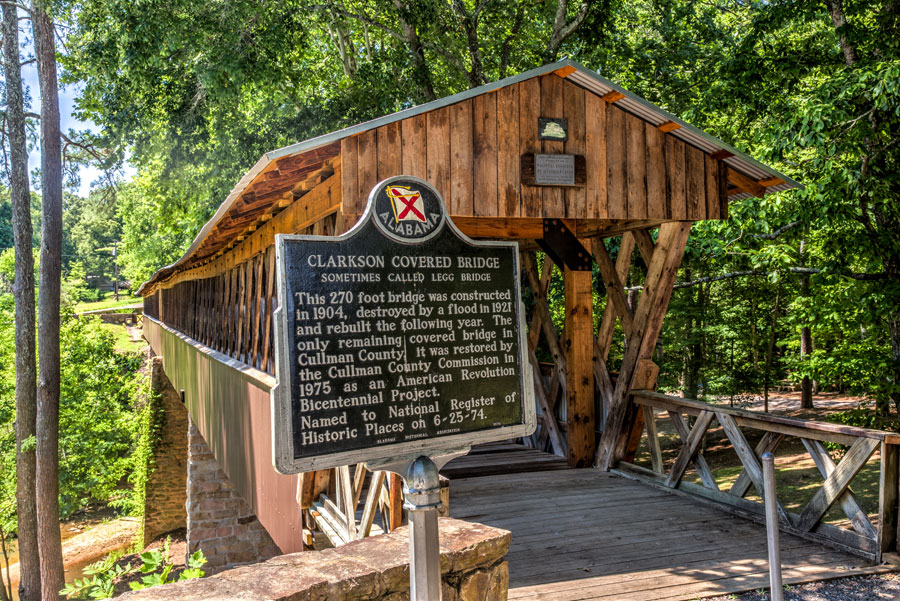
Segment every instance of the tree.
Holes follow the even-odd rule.
[[[24,107],[20,67],[17,7],[5,2],[2,6],[3,34],[3,62],[6,81],[7,111],[6,125],[9,143],[9,173],[15,255],[14,295],[15,299],[16,393],[16,444],[17,502],[20,575],[19,598],[23,601],[32,601],[40,598],[40,579],[35,492],[35,454],[34,443],[37,406],[36,375],[34,266],[32,248],[31,204],[27,168],[27,150]]]
[[[48,2],[42,0],[33,2],[32,24],[41,95],[41,166],[42,222],[40,272],[38,303],[39,375],[37,391],[36,443],[36,488],[38,539],[41,577],[41,596],[44,601],[55,601],[64,585],[64,572],[59,525],[59,412],[60,390],[60,308],[62,229],[62,152],[60,138],[60,121],[54,24],[48,12]]]

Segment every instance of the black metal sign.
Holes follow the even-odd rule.
[[[462,235],[448,219],[438,193],[426,182],[402,175],[379,183],[370,195],[366,212],[353,230],[340,237],[276,236],[279,306],[276,318],[277,387],[273,392],[274,465],[284,474],[364,461],[383,460],[456,450],[476,443],[527,435],[534,430],[534,402],[524,350],[517,244],[501,242],[475,242]]]

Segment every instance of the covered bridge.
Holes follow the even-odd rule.
[[[897,437],[883,433],[733,411],[654,393],[659,368],[651,360],[693,221],[727,218],[729,200],[797,188],[799,184],[574,62],[566,60],[504,80],[267,153],[239,182],[181,259],[155,273],[140,289],[145,309],[144,331],[175,390],[180,391],[193,423],[217,463],[282,553],[301,550],[314,529],[323,531],[335,544],[400,524],[399,483],[379,472],[368,477],[362,466],[299,476],[278,475],[272,466],[270,391],[274,384],[272,311],[276,306],[274,239],[276,233],[340,234],[354,226],[370,190],[382,179],[403,173],[430,181],[444,197],[451,219],[471,238],[519,240],[525,281],[531,292],[528,341],[539,415],[536,435],[460,459],[457,477],[520,471],[526,483],[534,470],[551,469],[598,481],[621,483],[619,494],[633,494],[635,484],[599,473],[612,470],[756,520],[759,504],[745,498],[760,481],[759,455],[788,436],[802,437],[829,484],[800,516],[782,510],[783,528],[879,562],[897,546]],[[721,490],[702,457],[701,441],[713,422],[724,428],[745,469],[731,491]],[[873,453],[882,461],[879,508],[874,523],[858,506],[847,484]],[[560,332],[553,325],[546,299],[553,266],[562,270],[565,290],[565,325]],[[659,411],[677,430],[683,444],[674,462],[664,463],[656,436]],[[535,155],[573,156],[574,174],[562,184],[542,170]],[[623,284],[633,262],[645,279],[637,301],[630,304]],[[608,371],[607,360],[616,331],[624,334],[624,357],[617,373]],[[823,515],[838,504],[852,517],[850,529],[824,524]],[[852,446],[837,468],[820,443],[832,439]],[[594,288],[607,297],[598,329],[592,320]],[[646,468],[633,464],[640,443],[648,450],[651,462]],[[740,428],[763,432],[755,452]],[[693,466],[702,483],[686,483],[683,475]],[[612,257],[604,240],[616,237],[618,250]],[[373,525],[378,508],[384,513],[381,526]],[[560,468],[592,468],[601,470],[566,472]],[[592,281],[592,266],[597,266],[601,281]],[[538,356],[552,357],[551,364],[539,365]]]

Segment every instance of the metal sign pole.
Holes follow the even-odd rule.
[[[441,601],[441,583],[438,517],[438,508],[440,504],[440,484],[437,466],[429,457],[420,456],[409,465],[404,479],[404,508],[408,510],[410,554],[410,601]]]
[[[777,498],[775,486],[774,457],[772,453],[766,452],[762,456],[764,499],[766,520],[770,578],[770,591],[772,601],[783,601],[782,581],[779,536],[779,526],[777,508]]]

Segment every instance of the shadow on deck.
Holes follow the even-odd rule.
[[[599,599],[632,600],[680,600],[739,592],[768,587],[765,527],[680,496],[608,473],[591,470],[568,470],[563,459],[520,446],[506,444],[477,448],[472,455],[451,462],[442,472],[450,479],[450,508],[452,517],[479,522],[512,531],[512,542],[508,556],[510,571],[510,599],[542,599],[560,601]],[[784,583],[789,584],[894,570],[892,566],[874,566],[866,560],[782,533],[781,545]]]

